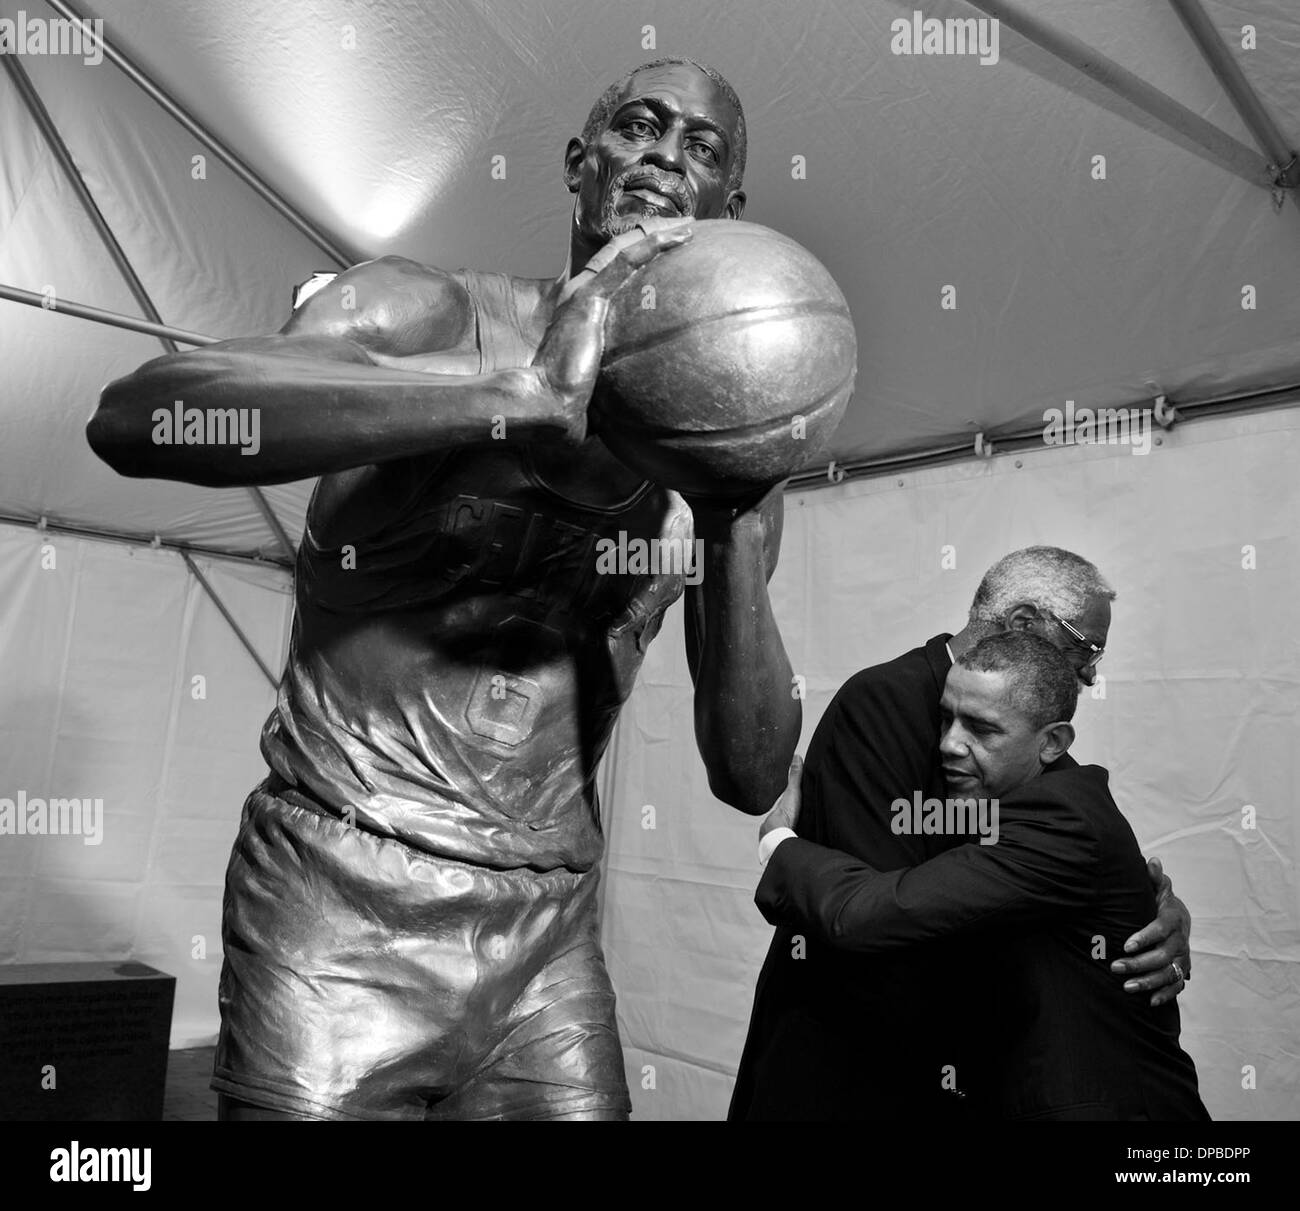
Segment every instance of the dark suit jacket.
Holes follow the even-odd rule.
[[[777,929],[758,980],[751,1020],[729,1113],[731,1120],[888,1120],[963,1117],[978,1093],[962,1035],[970,1015],[949,1010],[977,1000],[979,988],[964,978],[964,949],[946,942],[870,955],[846,952],[798,927]],[[938,751],[941,694],[950,664],[944,634],[894,660],[859,672],[842,686],[820,721],[807,752],[801,789],[800,836],[889,870],[916,866],[958,842],[948,837],[894,835],[888,806],[896,797],[944,795]],[[963,1098],[943,1088],[943,1069],[955,1068]]]
[[[1123,953],[1124,940],[1156,917],[1156,906],[1144,862],[1131,829],[1110,796],[1104,768],[1057,765],[999,801],[999,839],[992,845],[964,843],[912,869],[881,872],[850,855],[797,838],[779,844],[764,874],[755,901],[771,923],[800,929],[845,952],[882,955],[939,939],[959,939],[983,967],[980,980],[997,1007],[987,1051],[998,1058],[998,1113],[1010,1118],[1206,1119],[1192,1060],[1179,1048],[1179,1012],[1174,1002],[1152,1010],[1146,996],[1127,994],[1108,964]]]

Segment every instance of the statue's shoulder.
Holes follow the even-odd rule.
[[[282,332],[298,335],[324,335],[352,340],[375,351],[394,356],[454,350],[474,341],[475,308],[462,274],[426,265],[404,257],[386,256],[354,266],[334,277],[296,310]]]

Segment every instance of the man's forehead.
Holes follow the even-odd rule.
[[[635,99],[652,97],[669,104],[689,115],[712,118],[729,131],[734,131],[737,117],[735,109],[720,86],[701,70],[689,64],[665,64],[635,72],[624,88],[617,104],[616,109]]]

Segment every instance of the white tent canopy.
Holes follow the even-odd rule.
[[[654,51],[643,50],[642,15],[620,5],[499,3],[265,6],[263,4],[101,4],[104,37],[317,230],[359,259],[393,252],[429,263],[546,276],[562,268],[569,198],[560,181],[560,153],[600,88],[627,67],[656,53],[688,53],[720,65],[745,99],[751,139],[747,217],[794,235],[832,267],[858,320],[861,383],[832,455],[839,462],[959,446],[1042,424],[1043,411],[1073,397],[1081,406],[1149,406],[1158,393],[1184,405],[1299,386],[1300,215],[1275,204],[1255,141],[1171,6],[1037,4],[1041,24],[1079,39],[1224,135],[1234,161],[1151,114],[1003,26],[996,65],[965,57],[893,55],[890,24],[911,6],[799,8],[662,4],[653,11]],[[293,285],[336,264],[110,61],[27,55],[21,61],[107,222],[166,324],[222,338],[274,330],[286,319]],[[121,481],[91,455],[80,433],[99,386],[162,350],[156,341],[4,304],[5,427],[22,435],[0,446],[0,513],[106,527],[242,552],[277,553],[264,514],[247,494]],[[0,283],[137,315],[141,313],[9,78],[0,76],[4,162],[0,172]],[[1296,20],[1282,0],[1253,4],[1247,21],[1230,5],[1207,8],[1231,48],[1251,24],[1259,44],[1235,57],[1290,147],[1300,143],[1300,79],[1288,51]],[[299,528],[307,491],[300,485],[267,492],[292,536]],[[925,10],[936,18],[977,15],[954,2]],[[955,288],[956,310],[941,309],[943,287]],[[1242,309],[1243,287],[1254,287],[1256,307]]]
[[[837,685],[852,672],[957,626],[982,569],[1013,546],[1052,541],[1092,557],[1119,588],[1108,703],[1090,703],[1081,722],[1088,758],[1107,765],[1142,841],[1181,839],[1169,862],[1208,946],[1225,956],[1218,993],[1194,983],[1184,1017],[1210,1053],[1216,1116],[1253,1117],[1232,1078],[1243,1063],[1274,1064],[1265,1118],[1295,1107],[1296,1065],[1281,1042],[1298,996],[1294,747],[1275,728],[1300,695],[1294,621],[1300,491],[1295,476],[1300,388],[1300,221],[1293,190],[1300,173],[1246,118],[1188,30],[1199,6],[1131,3],[926,4],[927,19],[1002,17],[997,57],[898,54],[891,22],[914,17],[912,2],[875,5],[487,0],[256,3],[0,0],[0,18],[96,17],[120,62],[51,55],[0,56],[0,264],[0,284],[56,302],[54,311],[0,298],[0,521],[0,656],[29,689],[0,698],[0,774],[15,788],[81,778],[125,819],[111,871],[96,852],[13,850],[0,863],[0,903],[23,906],[0,935],[0,960],[129,953],[181,971],[177,1040],[212,1035],[221,874],[242,795],[260,775],[255,733],[272,700],[262,672],[177,554],[78,540],[78,532],[186,547],[256,654],[278,671],[288,620],[287,548],[299,539],[310,483],[222,491],[118,477],[91,454],[82,431],[102,385],[165,351],[160,339],[56,312],[68,300],[135,317],[147,315],[78,192],[78,178],[164,326],[221,339],[277,330],[289,315],[292,288],[315,272],[392,252],[435,265],[553,276],[563,267],[571,199],[560,182],[561,152],[601,89],[638,61],[683,53],[719,67],[745,101],[750,141],[746,218],[793,235],[832,269],[858,323],[860,385],[829,457],[787,496],[788,538],[774,593],[792,659],[808,680],[804,740]],[[767,931],[752,906],[751,825],[710,801],[690,734],[680,636],[669,625],[656,645],[605,772],[612,849],[606,927],[639,1114],[668,1118],[721,1112]],[[1286,0],[1206,1],[1202,9],[1284,149],[1300,148],[1300,16]],[[1044,412],[1066,406],[1152,408],[1161,395],[1180,417],[1149,459],[1116,448],[1042,450]],[[617,820],[644,802],[676,802],[691,819],[656,851]],[[1246,835],[1216,846],[1243,803],[1264,812],[1286,875]],[[1229,1024],[1268,987],[1277,1003],[1243,1054]],[[674,1057],[675,1092],[637,1094],[644,1056]],[[646,910],[670,932],[704,920],[703,934],[637,942]],[[1220,754],[1215,770],[1187,764],[1189,750]],[[1263,730],[1228,729],[1224,703]],[[1214,898],[1223,885],[1246,886],[1244,905]],[[1243,583],[1245,546],[1258,553],[1257,580]],[[701,1037],[667,1038],[688,1019]],[[193,675],[220,691],[193,698]],[[722,954],[728,990],[712,996]]]

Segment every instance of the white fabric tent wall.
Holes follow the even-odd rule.
[[[103,839],[96,846],[77,836],[0,835],[0,962],[136,959],[177,977],[171,1039],[173,1047],[212,1042],[216,1032],[222,884],[243,798],[265,772],[257,747],[258,732],[275,699],[270,685],[176,552],[124,546],[0,525],[0,665],[8,691],[0,697],[0,798],[102,798]],[[199,559],[195,561],[269,666],[281,668],[291,604],[286,573],[272,566]],[[204,677],[203,698],[194,697],[195,676]]]
[[[1110,768],[1113,791],[1147,855],[1162,857],[1193,917],[1194,977],[1181,999],[1184,1045],[1197,1063],[1204,1101],[1215,1119],[1300,1118],[1300,1066],[1294,1045],[1300,1020],[1300,821],[1296,813],[1300,776],[1294,729],[1300,712],[1300,644],[1297,640],[1300,413],[1290,410],[1184,425],[1144,458],[1123,447],[1078,447],[958,465],[787,497],[785,539],[772,597],[793,667],[807,681],[802,752],[830,698],[850,674],[961,626],[979,577],[1002,553],[1037,542],[1063,546],[1094,560],[1119,592],[1106,661],[1105,699],[1081,698],[1075,756]],[[604,935],[637,1119],[709,1119],[724,1116],[770,931],[755,907],[757,823],[712,799],[694,742],[680,609],[675,607],[650,653],[611,750],[605,806],[608,834]],[[1241,827],[1247,803],[1259,814],[1254,832]],[[945,545],[955,548],[956,569],[941,568]],[[1246,1065],[1255,1068],[1256,1090],[1242,1088]],[[1245,546],[1255,547],[1257,568],[1243,568]],[[655,806],[653,830],[642,826],[646,804]]]
[[[1198,1063],[1205,1099],[1216,1118],[1296,1118],[1294,1040],[1299,1000],[1295,722],[1300,705],[1300,659],[1293,633],[1300,569],[1293,530],[1300,511],[1300,413],[1282,411],[1181,427],[1147,458],[1109,449],[1072,449],[931,470],[788,498],[786,538],[773,596],[795,669],[806,679],[805,742],[837,686],[853,671],[959,624],[980,572],[1002,552],[1033,542],[1056,542],[1093,557],[1119,589],[1104,701],[1082,700],[1078,755],[1111,768],[1116,793],[1147,853],[1164,857],[1194,915],[1195,980],[1182,1000],[1185,1044]],[[271,688],[175,554],[0,527],[0,668],[23,693],[6,695],[0,719],[0,786],[5,794],[97,796],[105,800],[105,842],[94,848],[73,837],[6,837],[0,855],[0,956],[5,962],[128,957],[154,963],[179,977],[172,1044],[208,1042],[215,1032],[222,874],[245,793],[263,774],[255,737],[272,703]],[[755,823],[710,799],[692,737],[679,610],[675,608],[649,656],[605,769],[609,849],[605,890],[605,940],[638,1118],[713,1118],[724,1113],[768,930],[753,907]],[[204,560],[199,563],[271,666],[279,668],[289,613],[286,576],[273,567]],[[1241,807],[1256,806],[1260,828],[1241,830]],[[1254,1065],[1259,1089],[1243,1091],[1241,1068]],[[207,699],[190,697],[194,674],[207,676]],[[940,569],[944,545],[956,548],[956,570]],[[1241,568],[1244,545],[1256,547],[1258,568]],[[656,829],[642,829],[642,805],[654,804]],[[53,570],[41,566],[46,542],[57,554]]]

